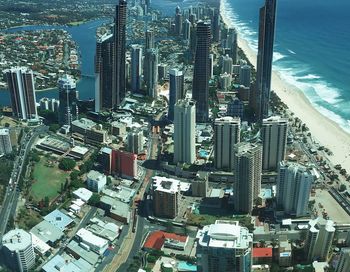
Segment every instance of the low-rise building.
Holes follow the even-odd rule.
[[[73,220],[67,215],[59,210],[56,209],[44,217],[44,220],[48,221],[50,223],[61,230],[62,231],[63,231],[69,226],[73,223]]]
[[[81,258],[79,259],[72,258],[65,254],[65,258],[61,255],[57,255],[55,256],[51,259],[42,267],[42,271],[47,272],[90,272],[94,271],[93,266],[90,264],[85,260]]]
[[[53,247],[56,247],[58,242],[63,238],[64,234],[64,232],[56,226],[45,220],[43,220],[32,228],[30,231],[31,234],[33,234],[45,243]]]
[[[90,199],[93,194],[91,191],[85,188],[80,188],[78,189],[74,191],[73,190],[73,195],[77,198],[82,200],[87,203],[89,199]]]
[[[88,189],[94,192],[101,192],[106,185],[107,183],[107,178],[105,175],[94,170],[91,170],[87,175],[87,185]]]
[[[253,264],[268,264],[272,262],[273,252],[272,246],[267,248],[253,248]]]
[[[128,224],[130,219],[130,208],[129,204],[120,201],[111,197],[107,196],[102,196],[100,200],[100,207],[106,211],[107,215],[114,219],[123,223]]]
[[[102,238],[95,235],[90,231],[84,228],[80,228],[76,234],[76,237],[81,246],[87,250],[91,250],[101,255],[107,250],[108,246],[108,242],[107,240]]]
[[[72,121],[71,128],[73,136],[74,137],[82,140],[87,143],[95,145],[103,144],[107,142],[107,131],[103,130],[101,125],[99,125],[94,122],[93,121],[86,118],[80,118],[82,119]]]

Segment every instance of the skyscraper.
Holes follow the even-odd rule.
[[[126,71],[125,73],[126,65],[126,26],[127,4],[127,0],[119,0],[119,2],[116,6],[115,22],[114,31],[114,69],[113,73],[114,75],[113,86],[113,90],[112,105],[119,105],[121,101],[125,98],[126,94]]]
[[[313,175],[307,168],[299,164],[295,163],[289,163],[284,161],[279,164],[279,168],[277,182],[277,204],[283,209],[286,214],[293,215],[297,217],[306,216],[308,211],[308,206],[311,189],[312,184],[314,179]]]
[[[156,98],[158,94],[157,95],[158,75],[158,52],[156,49],[152,48],[153,49],[147,49],[146,51],[144,63],[144,79],[148,96],[153,97],[151,98]]]
[[[5,78],[10,92],[11,104],[14,117],[25,120],[38,118],[36,104],[36,99],[35,92],[33,71],[25,67],[15,67],[4,71]]]
[[[173,121],[174,117],[174,107],[176,103],[179,99],[183,99],[185,95],[184,90],[184,77],[183,72],[177,69],[171,69],[169,72],[169,106],[168,119],[172,121]]]
[[[140,90],[141,86],[142,66],[142,48],[141,46],[137,44],[133,44],[132,46],[131,44],[131,86],[132,92],[137,92]]]
[[[113,71],[114,67],[113,56],[113,43],[114,39],[112,34],[105,34],[97,39],[96,47],[95,64],[95,111],[98,112],[104,109],[111,109],[114,107],[113,100],[113,85]]]
[[[194,163],[196,154],[195,143],[195,125],[196,119],[195,115],[196,105],[195,101],[187,99],[177,101],[175,105],[174,112],[174,162],[176,163],[180,162],[190,164]]]
[[[254,201],[258,196],[260,192],[261,182],[262,149],[261,145],[250,143],[242,142],[235,145],[234,162],[234,195],[235,193],[234,205],[235,211],[242,213],[250,213],[253,208]]]
[[[236,64],[237,62],[237,33],[235,29],[234,28],[230,28],[228,31],[226,42],[226,47],[230,49],[230,54],[229,54],[233,61],[233,64]]]
[[[230,75],[231,75],[233,71],[233,62],[232,58],[227,55],[223,57],[222,62],[222,74],[226,73]]]
[[[241,65],[239,76],[239,83],[244,86],[246,87],[250,87],[251,79],[251,67],[248,65],[243,65],[242,67]]]
[[[256,107],[258,111],[257,113],[258,119],[261,122],[263,118],[267,118],[269,114],[269,105],[271,85],[272,64],[273,58],[273,53],[275,30],[276,4],[277,0],[265,0],[265,5],[260,9],[259,28],[258,57],[257,55],[257,74],[256,74],[258,98],[257,101],[258,105]]]
[[[210,74],[209,69],[209,60],[210,44],[211,36],[210,23],[200,21],[197,23],[196,40],[196,47],[194,69],[193,80],[192,97],[196,102],[196,122],[207,122],[209,115],[209,78]]]
[[[213,41],[215,42],[219,42],[220,40],[220,14],[218,9],[215,9],[214,12],[214,16],[212,18],[212,33]]]
[[[154,32],[151,30],[147,29],[145,35],[145,50],[150,49],[155,47],[155,41]]]
[[[342,248],[340,253],[340,257],[337,265],[336,268],[335,272],[346,272],[349,270],[350,266],[350,248]]]
[[[58,120],[60,125],[70,125],[72,121],[77,120],[78,118],[78,107],[77,105],[78,93],[76,89],[76,81],[71,75],[65,74],[58,80],[59,98],[59,105]]]
[[[10,136],[10,132],[9,129],[5,128],[0,128],[0,155],[4,154],[8,154],[12,152],[12,148]]]
[[[240,140],[240,118],[224,117],[215,119],[214,126],[214,162],[215,168],[225,170],[232,171],[234,160],[234,147]]]
[[[304,248],[308,261],[312,261],[316,259],[320,261],[327,261],[328,259],[335,232],[334,221],[324,219],[324,218],[319,217],[309,221],[309,230],[306,239]]]
[[[175,34],[178,36],[182,35],[182,17],[181,10],[179,6],[178,5],[176,9],[175,20]]]
[[[250,272],[252,264],[252,252],[253,234],[245,227],[240,226],[238,221],[217,220],[214,224],[209,225],[198,231],[196,236],[197,244],[196,254],[197,260],[197,271],[202,272],[231,271],[234,272]]]
[[[261,138],[263,146],[263,171],[275,171],[277,168],[280,161],[284,160],[286,148],[288,127],[288,119],[277,116],[273,116],[267,119],[263,119],[261,131]]]
[[[183,27],[184,25],[183,34],[183,39],[187,41],[188,43],[190,42],[191,32],[191,26],[192,26],[191,22],[187,19],[184,22]]]

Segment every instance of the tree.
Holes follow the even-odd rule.
[[[49,129],[51,131],[55,133],[58,131],[60,127],[59,124],[53,123],[55,124],[50,124]]]
[[[60,162],[58,166],[60,167],[58,168],[65,171],[69,171],[71,170],[76,166],[76,162],[74,160],[67,158],[63,158]]]
[[[89,200],[88,199],[88,204],[91,206],[98,206],[98,205],[100,201],[100,195],[96,193],[93,193],[93,194]]]
[[[340,193],[341,192],[344,192],[347,188],[346,189],[346,185],[342,184],[341,184],[339,188]]]
[[[74,170],[70,173],[70,178],[73,182],[73,180],[77,180],[79,176],[80,173],[78,172],[80,171]]]

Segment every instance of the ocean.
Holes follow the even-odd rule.
[[[337,123],[345,130],[350,133],[350,18],[348,14],[350,10],[350,0],[344,0],[278,0],[277,5],[276,35],[275,42],[273,69],[279,72],[283,79],[301,89],[312,104],[317,110]],[[264,4],[264,0],[224,0],[220,3],[225,6],[225,17],[231,21],[237,29],[242,38],[248,41],[250,47],[256,52],[258,47],[258,20],[259,8]]]

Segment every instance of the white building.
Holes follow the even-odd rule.
[[[133,130],[128,133],[127,140],[127,151],[132,153],[137,154],[141,153],[143,149],[144,138],[143,135],[142,130]]]
[[[16,229],[10,231],[3,236],[2,241],[2,250],[5,264],[13,271],[29,271],[35,264],[35,257],[31,234],[21,229]]]
[[[222,74],[226,73],[231,75],[233,71],[233,62],[232,58],[227,55],[222,58]]]
[[[9,129],[5,128],[1,128],[3,129],[0,129],[0,155],[3,154],[8,154],[12,152],[12,147],[11,142]]]
[[[335,231],[334,222],[330,220],[326,220],[320,217],[314,220],[310,220],[309,225],[309,229],[305,243],[305,249],[308,261],[313,261],[311,260],[317,259],[320,261],[327,261],[328,259]]]
[[[104,187],[105,187],[107,183],[107,176],[94,170],[91,170],[87,175],[87,185],[88,189],[94,192],[101,192]]]
[[[219,169],[232,170],[233,166],[234,150],[234,145],[240,142],[240,118],[225,117],[215,119],[214,126],[214,162],[215,168]]]
[[[88,201],[91,197],[94,194],[91,191],[85,188],[78,188],[77,190],[73,191],[73,195],[77,198],[83,200],[84,202],[88,202]]]
[[[91,250],[101,255],[107,250],[108,246],[108,242],[107,240],[97,236],[92,233],[84,228],[80,228],[82,229],[79,229],[76,235],[81,247],[85,248],[87,251]]]
[[[336,272],[348,272],[350,268],[350,248],[342,248],[340,255],[340,258],[336,267]]]
[[[239,221],[232,221],[218,220],[213,224],[205,227],[201,230],[199,230],[196,237],[197,241],[197,248],[196,255],[198,263],[197,271],[202,272],[231,271],[251,272],[252,256],[252,249],[253,235],[247,228],[239,226]]]
[[[263,171],[275,171],[277,168],[280,161],[284,160],[286,148],[288,127],[288,119],[282,118],[278,116],[273,116],[263,120],[261,131],[261,138],[263,146]]]
[[[279,168],[277,182],[277,204],[282,207],[285,213],[297,216],[298,217],[307,215],[308,211],[309,195],[310,197],[311,188],[314,178],[310,170],[303,166],[297,163],[291,163],[283,161],[279,163]]]
[[[220,88],[223,90],[228,90],[231,86],[232,81],[232,77],[231,74],[225,73],[220,75]]]
[[[194,163],[196,158],[195,139],[196,110],[195,101],[188,99],[184,99],[179,101],[175,104],[174,113],[174,162],[176,163],[180,162],[190,164]]]

